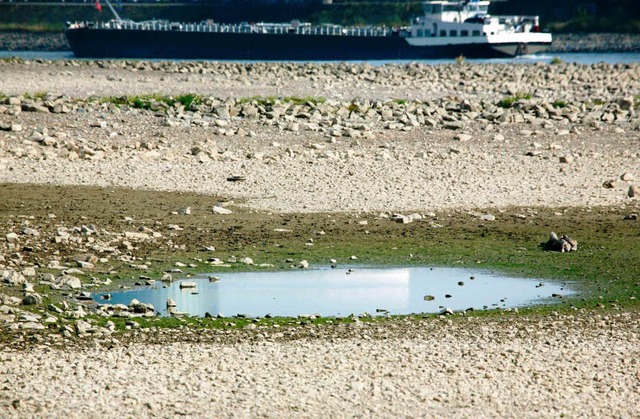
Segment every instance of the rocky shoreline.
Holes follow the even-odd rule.
[[[633,229],[637,222],[640,167],[640,64],[437,65],[253,64],[173,62],[2,60],[0,68],[0,166],[1,202],[9,204],[0,227],[0,328],[11,339],[0,342],[0,416],[37,417],[170,416],[378,416],[382,417],[451,416],[560,416],[633,417],[640,400],[638,367],[640,320],[636,311],[621,311],[617,305],[544,316],[516,316],[514,310],[497,317],[475,318],[456,313],[433,319],[410,318],[368,323],[355,316],[343,323],[327,325],[267,326],[257,319],[241,330],[139,327],[153,312],[141,304],[99,311],[109,321],[98,324],[85,294],[105,283],[92,272],[112,272],[115,263],[146,274],[149,254],[156,250],[179,254],[200,248],[212,253],[198,262],[220,263],[211,244],[277,242],[285,219],[301,219],[317,212],[327,226],[309,225],[297,232],[304,248],[348,225],[364,230],[407,226],[438,233],[446,220],[462,216],[475,226],[507,222],[532,223],[545,210],[550,218],[603,211]],[[80,186],[74,194],[32,187],[43,199],[34,206],[14,188],[33,185],[86,185],[100,204],[89,213]],[[242,226],[224,222],[231,214],[258,214],[255,237],[239,237]],[[144,193],[135,209],[122,210],[120,187]],[[67,303],[45,303],[48,291],[64,291]],[[214,236],[196,220],[212,220],[222,228]],[[127,331],[114,332],[115,321],[125,320]],[[202,194],[181,202],[183,192]],[[151,217],[144,211],[151,206],[158,211]]]
[[[640,51],[640,35],[635,34],[597,33],[592,33],[588,34],[554,34],[554,37],[551,48],[546,53],[578,53],[631,52],[636,52]]]
[[[640,35],[634,34],[601,33],[593,34],[554,34],[554,39],[551,47],[547,53],[582,53],[587,52],[591,53],[614,52],[640,52]],[[11,32],[0,32],[0,50],[13,51],[69,51],[69,46],[63,33],[55,32],[46,33],[13,31]]]
[[[63,32],[37,32],[15,31],[0,32],[0,50],[11,51],[68,51],[70,48]]]

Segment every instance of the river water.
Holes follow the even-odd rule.
[[[239,314],[255,317],[270,314],[274,316],[292,316],[318,314],[326,316],[345,316],[364,313],[374,315],[424,313],[437,313],[446,307],[456,310],[479,310],[522,306],[560,301],[558,296],[574,295],[574,290],[556,282],[503,276],[487,271],[452,268],[393,268],[320,269],[269,272],[219,273],[220,279],[212,282],[207,275],[164,283],[158,282],[154,285],[110,294],[109,304],[129,304],[134,299],[147,304],[152,304],[161,315],[167,315],[166,304],[168,297],[176,302],[178,311],[202,317],[206,314],[233,316]],[[195,288],[182,288],[184,281],[195,283]],[[94,295],[95,302],[104,302],[103,293]]]
[[[540,62],[549,63],[556,57],[567,63],[586,64],[594,64],[603,62],[611,64],[640,63],[640,52],[634,52],[632,53],[547,53],[513,58],[487,59],[467,59],[466,62],[473,63],[495,63],[502,64],[507,63],[528,64]],[[64,60],[74,58],[73,53],[69,51],[8,51],[0,50],[0,58],[4,58],[17,57],[27,59]],[[455,59],[438,59],[436,60],[373,60],[367,62],[373,65],[396,64],[404,64],[414,62],[429,64],[446,64],[454,63]],[[240,61],[234,61],[249,63],[256,61]],[[359,63],[363,61],[348,61],[354,63]],[[215,60],[217,61],[224,62],[224,60]]]

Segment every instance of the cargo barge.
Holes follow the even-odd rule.
[[[449,0],[427,1],[423,2],[423,15],[412,20],[410,26],[397,28],[382,27],[346,27],[331,24],[317,25],[296,21],[285,23],[244,23],[229,24],[206,21],[198,23],[184,23],[155,20],[140,22],[121,19],[107,1],[116,18],[106,22],[74,22],[67,25],[66,35],[74,55],[79,58],[195,59],[224,60],[382,60],[448,58],[458,57],[479,58],[511,57],[542,52],[551,45],[552,34],[540,31],[538,16],[493,16],[489,14],[490,1],[484,0],[453,1]]]

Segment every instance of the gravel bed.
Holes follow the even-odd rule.
[[[465,319],[394,323],[385,326],[353,324],[336,331],[329,328],[307,329],[295,340],[281,340],[282,333],[267,331],[225,342],[169,342],[164,344],[132,343],[128,345],[103,344],[75,349],[39,347],[24,351],[3,351],[0,356],[2,382],[0,415],[9,417],[152,417],[156,416],[221,417],[437,417],[635,417],[640,400],[638,314],[622,313],[613,315],[567,316],[545,318]]]

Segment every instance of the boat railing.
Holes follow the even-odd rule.
[[[94,29],[161,31],[202,32],[244,34],[280,34],[349,36],[370,37],[379,37],[390,36],[394,33],[391,28],[381,27],[344,27],[337,25],[321,25],[315,26],[307,24],[301,24],[297,25],[264,23],[249,24],[245,23],[237,24],[213,23],[206,22],[200,23],[185,23],[162,21],[135,22],[131,21],[113,21],[104,22],[77,22],[69,24],[70,28],[84,27]]]

